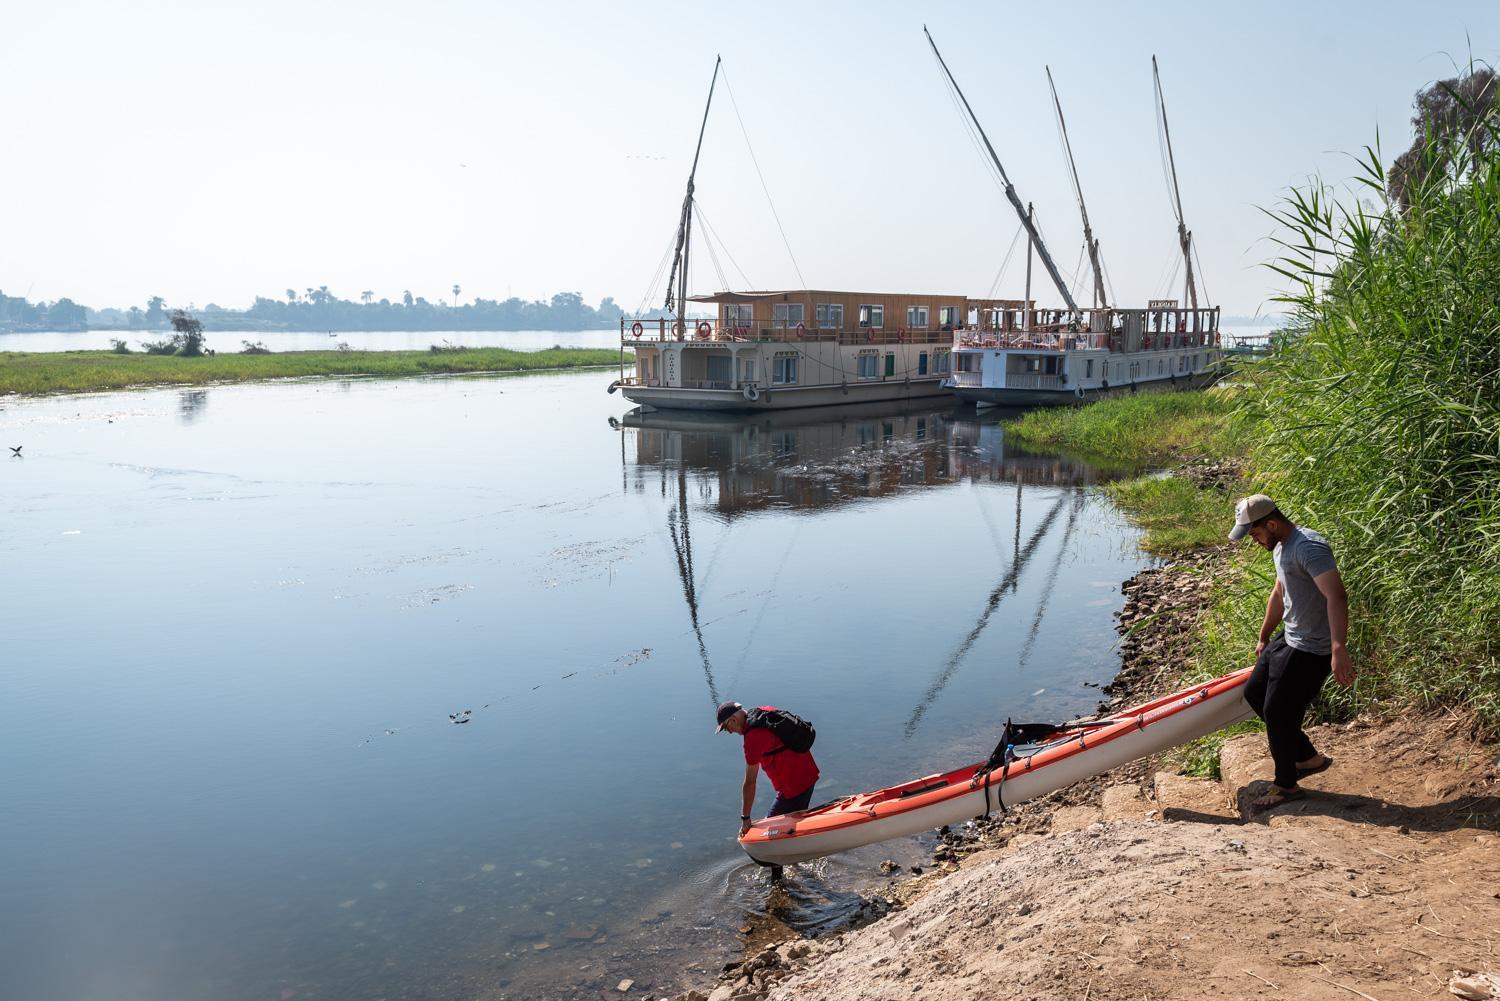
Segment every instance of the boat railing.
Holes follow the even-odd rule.
[[[1045,389],[1054,390],[1068,388],[1059,376],[1040,373],[1007,373],[1005,377],[1005,389]]]
[[[949,375],[948,385],[957,388],[978,388],[982,386],[982,372],[966,372],[954,371]]]
[[[628,325],[621,319],[622,344],[646,344],[670,342],[753,343],[783,343],[834,342],[846,346],[863,346],[908,344],[949,345],[953,338],[953,330],[944,328],[861,327],[850,329],[817,328],[804,324],[766,326],[722,323],[711,319],[694,320],[691,325],[666,319],[634,322]]]

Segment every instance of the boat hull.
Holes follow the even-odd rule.
[[[844,385],[796,386],[759,389],[753,401],[740,390],[694,389],[669,387],[621,386],[619,391],[631,402],[661,410],[715,411],[729,413],[756,413],[781,410],[866,403],[899,402],[929,398],[951,397],[940,378],[917,379],[851,383]]]
[[[774,866],[795,863],[960,822],[1046,794],[1136,759],[1176,746],[1254,715],[1242,694],[1250,673],[1247,669],[1111,716],[1116,722],[1106,727],[1078,731],[1077,737],[1050,743],[1031,757],[1019,758],[976,784],[978,764],[876,792],[851,797],[811,810],[757,821],[740,840],[741,847],[757,862]]]
[[[1012,407],[1071,406],[1103,398],[1128,395],[1139,392],[1166,392],[1177,390],[1202,388],[1214,382],[1218,375],[1211,373],[1201,373],[1196,375],[1173,379],[1157,378],[1108,387],[1075,388],[1071,390],[1010,389],[1002,388],[950,386],[948,391],[966,401],[981,404]]]

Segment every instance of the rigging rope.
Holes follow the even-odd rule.
[[[1018,244],[1019,238],[1025,229],[1024,224],[1018,224],[1017,228],[1004,258],[990,287],[987,298],[994,299],[1004,275],[1007,269]]]
[[[1197,264],[1197,269],[1195,273],[1195,283],[1201,298],[1202,303],[1206,305],[1211,302],[1203,278],[1204,271],[1203,264],[1199,256],[1196,242],[1191,242],[1190,247],[1193,257]]]
[[[754,151],[746,128],[737,105],[726,71],[721,70],[731,102],[745,140],[750,157],[769,205],[782,239],[802,287],[806,289],[807,283],[801,272],[783,227]]]
[[[714,248],[714,241],[705,233],[704,243],[709,255],[714,270],[719,279],[719,288],[728,291],[729,284]],[[696,200],[694,206],[695,215],[701,220],[701,215],[697,212]]]
[[[655,299],[667,266],[668,261],[672,255],[675,246],[676,232],[676,227],[674,226],[665,251],[658,264],[645,296],[635,311],[632,318],[638,320],[645,316],[648,304]]]
[[[727,245],[718,234],[707,217],[699,201],[695,199],[695,208],[699,219],[711,235],[719,244],[725,255],[738,273],[744,283],[743,287],[747,290],[755,288],[730,252]]]

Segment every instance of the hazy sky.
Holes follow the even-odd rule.
[[[0,291],[49,300],[66,295],[93,306],[128,305],[160,293],[172,304],[246,306],[253,297],[326,284],[335,294],[446,298],[456,282],[468,298],[543,297],[564,290],[640,305],[672,236],[715,53],[723,54],[730,89],[716,94],[697,180],[701,210],[752,287],[988,293],[1018,224],[969,139],[920,30],[927,23],[1024,199],[1033,201],[1061,270],[1073,275],[1082,240],[1043,71],[1050,63],[1061,95],[1089,209],[1119,302],[1168,293],[1176,236],[1158,152],[1149,56],[1159,55],[1188,223],[1195,233],[1208,294],[1233,314],[1266,308],[1270,225],[1258,209],[1313,173],[1345,179],[1351,152],[1382,135],[1388,160],[1408,142],[1412,94],[1466,58],[1500,55],[1500,3],[1490,0],[1432,5],[1361,3],[736,4],[426,2],[90,2],[7,0],[0,40]],[[803,277],[792,266],[751,163],[735,102]],[[695,289],[721,286],[709,254],[696,252]],[[999,293],[1020,295],[1025,262],[1016,254]],[[748,284],[721,252],[731,285]]]

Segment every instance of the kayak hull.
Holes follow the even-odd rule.
[[[962,822],[988,812],[997,811],[1056,790],[1137,759],[1174,747],[1255,715],[1242,695],[1250,673],[1247,669],[1111,715],[1112,724],[1058,734],[1029,756],[1020,757],[978,781],[980,763],[882,790],[849,797],[811,810],[759,820],[740,839],[741,846],[754,861],[771,865],[790,864]]]

